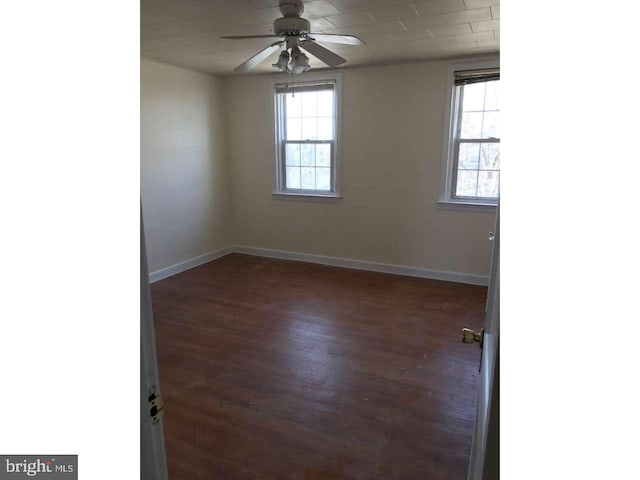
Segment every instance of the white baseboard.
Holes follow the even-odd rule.
[[[367,261],[341,258],[287,251],[269,249],[257,247],[234,245],[213,251],[150,273],[149,276],[150,284],[209,262],[235,252],[249,255],[272,258],[289,260],[347,268],[408,276],[484,286],[488,285],[488,277],[480,275],[436,270],[414,267],[389,264]]]
[[[234,246],[228,246],[190,259],[170,266],[150,273],[149,278],[150,283],[153,283],[209,262],[234,252]]]
[[[236,245],[233,249],[234,252],[250,255],[320,264],[354,269],[409,276],[484,286],[488,286],[488,276],[455,272],[443,271],[414,267],[380,263],[368,261],[341,258],[302,253]]]

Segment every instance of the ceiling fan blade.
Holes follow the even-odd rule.
[[[250,70],[254,68],[263,61],[279,49],[283,42],[277,42],[262,50],[239,66],[234,69],[234,71],[243,72]]]
[[[227,36],[222,36],[219,38],[228,39],[245,39],[266,38],[279,38],[282,36],[278,35],[269,34],[267,35],[249,35]]]
[[[323,62],[328,65],[332,67],[337,66],[346,62],[346,60],[338,55],[334,53],[317,43],[309,39],[300,42],[300,47],[306,50]]]
[[[327,34],[315,33],[309,33],[308,37],[314,40],[322,42],[335,43],[353,45],[365,45],[365,42],[356,36],[350,35]]]

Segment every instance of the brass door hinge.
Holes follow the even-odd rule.
[[[479,347],[482,348],[483,345],[484,329],[483,327],[478,333],[472,330],[467,328],[462,328],[462,343],[479,343]]]
[[[159,423],[163,416],[164,410],[164,405],[162,395],[161,395],[155,391],[155,387],[152,387],[152,391],[148,398],[149,408],[149,412],[152,423],[155,425]]]

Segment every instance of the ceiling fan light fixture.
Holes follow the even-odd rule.
[[[310,68],[309,62],[309,58],[301,51],[299,47],[296,46],[291,49],[291,60],[289,65],[290,69],[293,73],[299,74],[308,71]]]
[[[272,66],[277,68],[279,71],[283,72],[287,72],[289,68],[288,67],[289,62],[290,60],[290,56],[287,50],[283,50],[280,54],[280,55],[277,62],[273,64],[272,65]]]

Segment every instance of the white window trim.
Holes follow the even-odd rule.
[[[498,203],[497,201],[455,198],[453,188],[455,141],[453,134],[455,132],[457,117],[454,111],[456,101],[455,94],[454,75],[456,71],[467,70],[475,70],[499,67],[499,59],[450,64],[448,68],[447,79],[447,86],[443,135],[443,153],[441,183],[441,191],[438,203],[443,206],[458,206],[494,210]]]
[[[342,74],[336,72],[318,73],[314,72],[296,76],[294,84],[330,80],[335,82],[334,101],[335,120],[334,125],[334,146],[332,171],[333,191],[324,193],[320,191],[313,190],[309,191],[297,190],[288,191],[281,188],[284,184],[282,176],[282,161],[281,144],[282,140],[279,136],[281,130],[278,126],[278,99],[275,93],[275,86],[291,80],[291,76],[277,75],[272,77],[271,92],[273,96],[272,107],[272,137],[274,141],[272,153],[274,177],[273,196],[282,199],[305,199],[314,200],[341,199],[341,129],[342,97]]]

